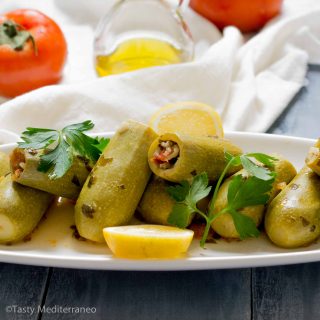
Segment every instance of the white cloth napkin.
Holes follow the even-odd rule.
[[[89,1],[91,10],[86,16],[82,10],[90,10],[79,5],[85,1],[67,0],[69,1],[56,0],[50,7],[44,6],[42,1],[33,0],[32,5],[49,14],[58,21],[65,32],[69,46],[69,61],[65,70],[63,84],[41,88],[0,105],[0,144],[9,141],[8,131],[17,134],[29,126],[60,128],[64,125],[90,119],[95,123],[94,132],[114,130],[124,120],[130,118],[146,122],[152,113],[161,106],[175,101],[194,100],[213,105],[221,115],[227,130],[258,131],[262,132],[268,129],[298,91],[305,83],[305,76],[308,63],[320,63],[320,4],[318,0],[289,0],[285,1],[282,15],[272,21],[259,33],[246,42],[238,30],[232,27],[226,28],[222,37],[214,26],[186,8],[184,13],[197,42],[197,59],[190,63],[146,69],[120,75],[96,79],[92,64],[92,29],[101,12],[102,0]],[[19,6],[23,1],[5,0],[6,9],[14,7],[12,3]],[[81,41],[75,36],[81,31]],[[85,25],[80,24],[86,17]],[[103,4],[110,6],[110,1]]]

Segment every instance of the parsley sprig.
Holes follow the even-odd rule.
[[[44,150],[40,157],[40,162],[38,168],[39,171],[47,173],[50,179],[56,179],[61,177],[68,171],[72,164],[74,156],[78,156],[82,157],[90,162],[95,163],[108,143],[110,139],[102,138],[93,138],[83,133],[93,128],[95,126],[90,119],[81,123],[69,125],[61,130],[38,128],[27,128],[27,130],[23,132],[21,138],[24,141],[18,143],[19,147],[25,149]]]
[[[227,164],[218,181],[215,187],[212,199],[207,213],[203,212],[197,208],[197,202],[209,195],[212,188],[209,184],[207,173],[202,173],[193,178],[192,183],[183,180],[179,185],[167,188],[167,191],[176,202],[171,213],[168,218],[168,223],[182,228],[186,228],[190,222],[192,215],[197,213],[205,219],[206,225],[204,233],[200,243],[202,247],[204,247],[212,222],[220,216],[226,213],[231,214],[237,231],[241,239],[259,236],[259,231],[251,218],[241,213],[240,210],[248,206],[263,205],[267,203],[269,199],[269,193],[272,188],[276,174],[272,170],[274,161],[278,159],[261,153],[252,153],[236,156],[226,153]],[[229,184],[227,197],[228,203],[226,207],[218,212],[213,212],[219,189],[230,167],[242,165],[249,176],[235,175]]]

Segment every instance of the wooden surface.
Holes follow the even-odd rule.
[[[320,263],[311,263],[298,265],[263,268],[180,272],[138,272],[94,271],[23,266],[7,264],[0,264],[0,320],[10,319],[70,319],[89,320],[93,319],[114,320],[193,320],[197,319],[234,320],[247,320],[320,319]],[[314,138],[320,136],[320,67],[312,66],[308,74],[309,84],[297,95],[284,113],[268,132]],[[75,307],[91,308],[89,313],[72,311],[59,312],[59,307]],[[18,312],[18,307],[35,307],[34,314]],[[38,312],[38,307],[52,307],[46,312]]]

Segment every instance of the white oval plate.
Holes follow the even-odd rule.
[[[69,226],[74,225],[73,206],[66,201],[53,205],[49,211],[46,219],[41,222],[33,234],[31,241],[8,246],[0,244],[0,261],[4,262],[55,267],[64,267],[90,269],[123,270],[143,270],[148,271],[161,270],[165,271],[174,270],[192,270],[251,267],[301,263],[320,261],[320,243],[315,243],[305,248],[289,250],[276,247],[263,235],[256,239],[250,239],[240,242],[227,242],[221,239],[214,244],[207,244],[205,249],[200,249],[198,240],[194,240],[186,258],[167,260],[129,260],[114,258],[106,245],[82,242],[72,237],[73,230]],[[309,147],[314,144],[314,140],[266,134],[259,134],[232,132],[226,134],[226,136],[245,151],[250,152],[279,153],[293,162],[298,170],[302,167]],[[9,153],[15,144],[0,146],[0,150]],[[104,136],[111,136],[107,132]]]

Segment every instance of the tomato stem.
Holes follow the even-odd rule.
[[[17,29],[15,25],[11,23],[8,23],[11,21],[3,23],[5,32],[10,38],[12,38],[16,36],[18,34]]]
[[[0,25],[0,46],[3,45],[8,45],[13,49],[16,51],[21,51],[24,47],[26,42],[30,40],[32,43],[32,45],[36,56],[38,53],[37,47],[35,41],[35,40],[31,33],[24,29],[22,26],[11,20],[7,20],[1,24]]]

